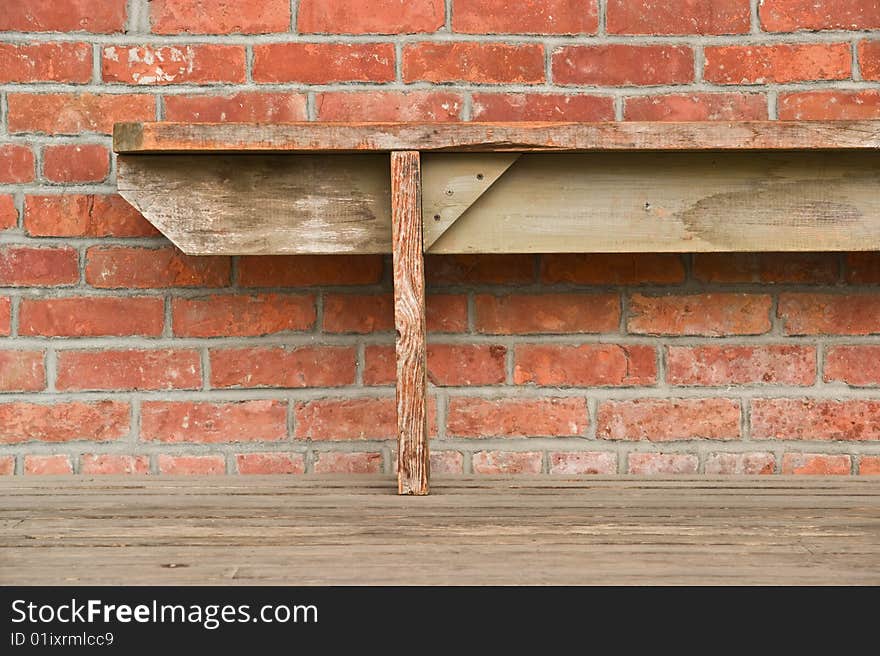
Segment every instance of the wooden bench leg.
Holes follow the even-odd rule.
[[[397,372],[396,392],[398,439],[398,493],[408,495],[427,495],[429,490],[429,459],[427,421],[426,329],[420,154],[416,151],[391,152],[392,224],[392,243]]]

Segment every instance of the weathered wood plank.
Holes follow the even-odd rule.
[[[309,151],[316,152],[391,151],[416,150],[420,151],[481,152],[660,150],[880,149],[880,121],[787,122],[783,121],[744,122],[644,123],[634,122],[592,123],[321,123],[257,124],[194,124],[161,122],[116,124],[114,131],[114,148],[118,153],[237,152]]]
[[[408,495],[427,495],[429,490],[429,461],[427,423],[427,388],[425,290],[422,221],[420,154],[414,151],[391,152],[393,276],[394,282],[394,312],[397,335],[396,344],[397,375],[396,384],[398,440],[398,493]]]

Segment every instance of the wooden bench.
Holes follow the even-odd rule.
[[[392,253],[397,341],[398,487],[401,494],[428,494],[424,253],[851,251],[880,249],[880,157],[880,122],[773,122],[721,123],[471,123],[449,124],[369,123],[217,124],[135,123],[115,125],[119,192],[185,253],[197,255],[373,253]]]

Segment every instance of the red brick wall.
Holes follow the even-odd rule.
[[[182,256],[116,195],[109,132],[114,121],[146,119],[201,120],[683,120],[880,118],[880,2],[870,0],[406,0],[3,0],[0,24],[0,474],[153,472],[164,473],[391,471],[394,429],[391,304],[388,261],[380,257],[194,258]],[[870,253],[869,254],[436,257],[428,262],[432,434],[435,472],[880,473],[880,257]]]

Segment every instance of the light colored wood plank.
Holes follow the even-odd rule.
[[[396,388],[398,443],[398,493],[404,495],[426,495],[429,491],[429,458],[427,424],[427,388],[425,290],[422,221],[420,154],[414,151],[391,152],[392,220],[393,274],[394,286],[394,312],[396,332]]]

